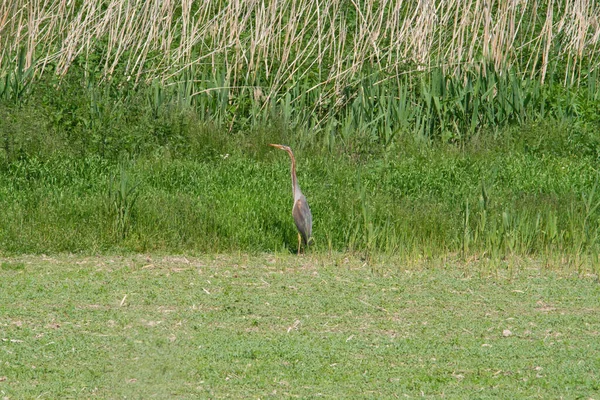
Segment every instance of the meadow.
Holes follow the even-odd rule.
[[[376,274],[360,260],[340,253],[327,257],[297,257],[285,253],[250,257],[246,255],[188,257],[158,256],[26,256],[0,260],[0,361],[0,394],[5,398],[310,398],[441,398],[594,398],[600,389],[600,341],[600,287],[594,278],[542,267],[529,261],[512,260],[514,270],[502,268],[491,274],[479,263],[405,266],[390,261]]]
[[[598,392],[598,281],[600,274],[600,87],[598,83],[600,10],[594,1],[351,1],[335,0],[211,1],[198,2],[6,0],[0,4],[0,391],[2,398],[127,397],[403,397],[496,398],[500,397],[591,398]],[[296,154],[299,183],[312,209],[314,244],[299,257],[291,212],[292,198],[288,156],[267,144],[289,144]]]

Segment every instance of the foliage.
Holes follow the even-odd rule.
[[[139,195],[138,184],[131,182],[131,177],[124,164],[119,164],[119,173],[111,176],[109,181],[106,206],[109,216],[114,219],[114,231],[119,239],[125,239],[131,228],[134,217],[135,205]]]
[[[466,138],[511,124],[546,118],[583,118],[586,130],[596,128],[600,96],[597,82],[598,56],[598,9],[592,1],[582,1],[574,8],[563,2],[464,2],[441,0],[434,2],[275,0],[267,2],[230,3],[219,0],[180,3],[110,0],[99,6],[95,0],[85,0],[69,6],[64,3],[47,3],[28,6],[28,0],[9,0],[0,9],[0,42],[5,50],[0,55],[0,98],[22,101],[31,91],[32,80],[59,89],[59,94],[40,88],[47,96],[53,128],[85,149],[91,148],[105,156],[119,158],[120,152],[135,153],[166,145],[181,137],[182,114],[194,113],[200,121],[238,133],[277,123],[300,133],[301,144],[368,152],[370,147],[393,147],[401,136],[410,135],[425,140],[463,142]]]
[[[534,254],[552,258],[557,252],[592,258],[598,253],[597,161],[600,150],[600,87],[597,83],[596,8],[588,1],[573,9],[555,1],[541,8],[530,2],[459,2],[361,2],[294,0],[237,3],[216,1],[173,3],[80,1],[70,8],[61,3],[21,7],[23,0],[9,0],[0,9],[0,99],[0,247],[4,252],[117,251],[252,251],[293,250],[294,229],[288,218],[287,163],[274,159],[266,143],[289,143],[298,154],[300,179],[315,215],[315,251],[355,251],[369,260],[378,253],[429,257],[450,252],[499,260],[512,254]],[[125,170],[118,165],[124,159],[132,160]]]
[[[379,254],[397,255],[408,259],[461,253],[465,259],[475,255],[499,261],[512,255],[533,255],[550,259],[564,253],[591,259],[598,251],[600,227],[598,201],[596,148],[582,154],[579,149],[590,144],[572,132],[571,125],[548,122],[499,132],[498,139],[474,138],[458,149],[454,144],[423,145],[416,141],[368,156],[349,153],[333,154],[308,148],[296,150],[298,178],[313,210],[315,245],[311,251],[352,251],[370,260]],[[276,157],[266,144],[277,141],[278,132],[266,130],[243,136],[232,136],[229,142],[204,141],[202,146],[179,153],[172,146],[129,161],[125,169],[121,163],[97,156],[72,156],[26,157],[5,165],[0,176],[0,217],[4,222],[0,229],[0,245],[5,253],[26,253],[118,251],[212,252],[296,250],[295,228],[290,215],[289,160]]]

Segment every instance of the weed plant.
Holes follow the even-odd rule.
[[[119,239],[125,239],[131,228],[134,219],[135,205],[139,195],[136,183],[132,183],[131,177],[124,164],[119,164],[119,173],[111,176],[108,187],[108,193],[107,197],[108,201],[106,206],[107,212],[114,221],[114,232]]]

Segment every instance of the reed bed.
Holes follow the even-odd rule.
[[[460,141],[478,131],[513,122],[522,123],[528,118],[545,118],[547,113],[571,116],[587,105],[578,103],[568,107],[549,105],[545,86],[587,87],[586,98],[598,99],[597,79],[600,7],[592,0],[541,2],[537,1],[449,0],[411,2],[400,0],[367,1],[313,0],[172,2],[136,0],[80,1],[6,0],[0,7],[0,98],[20,97],[29,83],[45,75],[64,77],[76,69],[87,87],[108,83],[119,90],[151,86],[154,93],[148,95],[156,110],[169,103],[183,109],[191,107],[203,119],[237,132],[257,127],[275,119],[296,130],[320,133],[302,138],[332,148],[341,142],[355,148],[354,141],[375,141],[387,146],[404,132],[420,138]]]
[[[592,0],[559,1],[500,0],[376,1],[308,0],[234,1],[214,0],[198,2],[184,1],[110,0],[106,1],[6,0],[0,6],[0,65],[15,62],[21,49],[26,55],[26,67],[32,66],[41,74],[52,64],[57,75],[65,75],[78,59],[99,66],[105,79],[119,73],[135,81],[151,81],[157,79],[167,83],[185,69],[193,68],[219,70],[225,68],[226,84],[232,87],[248,85],[262,88],[267,98],[283,93],[294,82],[309,76],[315,86],[331,83],[338,94],[352,81],[355,74],[366,67],[387,72],[392,79],[408,71],[440,67],[450,74],[461,75],[466,68],[483,64],[492,65],[497,71],[514,69],[524,76],[539,77],[543,82],[553,63],[564,64],[563,84],[576,81],[599,64],[598,41],[600,37],[600,7]]]

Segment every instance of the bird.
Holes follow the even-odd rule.
[[[292,190],[294,201],[292,211],[292,215],[296,226],[298,230],[298,256],[300,253],[301,244],[308,246],[312,238],[312,214],[305,196],[302,193],[296,177],[296,163],[295,158],[291,149],[289,146],[278,144],[268,144],[271,146],[287,152],[291,159],[291,168]]]

